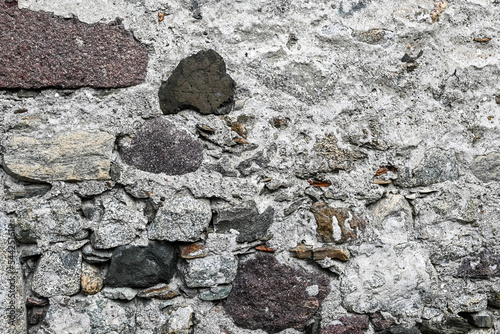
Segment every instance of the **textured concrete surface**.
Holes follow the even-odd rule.
[[[129,64],[145,76],[133,86],[122,87],[119,74],[108,89],[0,89],[0,211],[17,225],[14,229],[24,277],[24,294],[31,299],[54,279],[65,280],[69,270],[59,261],[53,273],[44,273],[49,254],[82,253],[82,261],[92,261],[106,275],[116,247],[144,247],[149,243],[148,230],[177,198],[191,198],[209,203],[213,220],[181,225],[193,242],[175,242],[174,248],[186,250],[167,286],[178,294],[169,299],[142,298],[138,293],[131,301],[113,300],[121,293],[85,295],[73,287],[48,298],[49,305],[29,307],[29,333],[140,333],[169,332],[262,334],[271,327],[263,323],[257,330],[239,327],[217,299],[229,290],[238,293],[234,280],[239,265],[255,258],[257,252],[267,252],[280,264],[319,277],[326,274],[330,290],[312,316],[296,328],[280,328],[282,334],[359,331],[392,333],[460,333],[493,334],[500,330],[498,258],[500,251],[498,163],[500,139],[499,35],[500,3],[495,0],[412,1],[368,0],[317,1],[259,0],[249,2],[222,0],[175,1],[155,0],[126,1],[6,0],[9,13],[31,10],[55,20],[84,27],[87,23],[127,35],[147,53],[148,63]],[[190,108],[164,115],[157,92],[183,60],[203,50],[215,50],[224,60],[226,71],[235,83],[234,103],[225,115],[205,114]],[[94,146],[83,141],[74,143],[66,156],[53,141],[59,136],[78,133],[107,134],[111,144],[91,155],[83,154]],[[216,214],[251,201],[260,215],[271,209],[273,216],[257,227],[243,212],[218,231]],[[38,163],[51,167],[62,159],[73,177],[59,177],[54,168],[42,176],[8,169],[13,160],[27,168]],[[152,135],[145,133],[138,164],[131,163],[124,152],[151,123],[161,124]],[[107,162],[102,174],[91,172],[92,177],[76,178],[72,172],[90,168],[92,159]],[[314,260],[314,250],[337,249],[345,255],[342,260],[329,257]],[[182,167],[176,173],[143,167],[156,162]],[[319,221],[311,209],[319,205],[335,210]],[[311,254],[298,259],[291,250],[302,244]],[[174,211],[188,218],[191,206],[180,204]],[[160,156],[165,143],[177,147],[173,154]],[[25,146],[12,148],[14,138],[25,138]],[[195,152],[185,148],[186,138],[197,143]],[[355,228],[354,216],[367,223],[365,229]],[[261,310],[273,301],[263,297]],[[122,17],[124,26],[109,25]],[[40,153],[31,143],[43,143]],[[320,232],[328,232],[329,239],[319,238]]]

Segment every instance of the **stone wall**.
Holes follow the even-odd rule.
[[[0,0],[0,302],[0,327],[5,334],[34,333],[240,334],[471,333],[500,333],[500,129],[499,40],[500,2],[493,0],[379,0],[270,0],[240,1],[216,0],[180,1],[152,0]]]

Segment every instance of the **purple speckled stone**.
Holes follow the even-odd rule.
[[[141,44],[121,25],[119,20],[110,24],[87,24],[75,19],[66,19],[47,13],[18,8],[16,1],[0,0],[0,88],[14,88],[35,89],[51,87],[62,88],[75,88],[87,86],[101,88],[124,87],[139,84],[145,80],[148,58],[145,47]]]
[[[127,164],[132,165],[141,170],[153,173],[164,173],[170,175],[178,175],[193,172],[198,169],[203,159],[203,144],[187,132],[176,128],[173,124],[163,119],[158,118],[149,121],[139,130],[128,147],[122,148],[122,155],[123,159]]]
[[[315,313],[323,300],[330,291],[328,278],[320,274],[313,274],[281,264],[272,255],[262,254],[253,259],[241,264],[233,284],[233,288],[224,306],[226,313],[231,316],[235,324],[241,327],[251,329],[262,329],[270,333],[276,333],[288,328],[302,330],[307,322]]]

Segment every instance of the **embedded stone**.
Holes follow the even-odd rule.
[[[168,285],[164,284],[159,284],[155,286],[141,291],[137,294],[137,297],[148,299],[159,299],[166,300],[171,299],[179,295],[179,292],[169,287]]]
[[[490,312],[486,310],[485,310],[475,313],[461,313],[460,315],[469,321],[469,323],[477,327],[482,328],[493,328],[494,326],[494,315]]]
[[[338,320],[342,323],[340,324],[331,325],[321,330],[319,334],[348,334],[346,333],[353,334],[363,334],[369,326],[369,321],[368,316],[364,315],[356,315],[354,316],[348,316],[342,317]]]
[[[80,290],[82,261],[82,254],[78,251],[71,252],[65,251],[49,251],[44,253],[40,259],[33,276],[32,289],[36,294],[45,297],[50,297],[58,295],[62,295],[69,296],[77,294]]]
[[[102,290],[102,294],[106,297],[110,299],[115,299],[130,300],[134,299],[138,292],[137,290],[131,288],[125,287],[121,287],[113,288],[107,287]]]
[[[110,179],[109,173],[112,153],[115,137],[109,133],[98,131],[76,131],[62,133],[55,136],[38,138],[29,136],[14,136],[8,141],[3,161],[5,170],[14,176],[29,181],[71,181],[104,180]]]
[[[87,295],[92,295],[97,293],[101,291],[103,287],[104,281],[101,275],[100,269],[93,265],[83,262],[82,264],[81,287],[81,292]]]
[[[200,291],[200,293],[198,296],[201,300],[210,301],[219,300],[227,298],[230,293],[232,289],[232,285],[218,285],[220,286],[212,287],[212,288]]]
[[[114,300],[106,298],[101,292],[97,294],[88,296],[77,295],[69,299],[57,297],[52,298],[44,319],[41,323],[40,332],[45,333],[60,333],[83,334],[94,333],[98,334],[111,333],[132,333],[136,332],[136,305],[135,301],[128,302],[121,300]]]
[[[212,214],[209,201],[205,200],[200,200],[187,196],[175,198],[171,201],[167,202],[159,209],[153,222],[148,227],[148,233],[149,239],[156,240],[178,241],[189,242],[196,241],[200,239],[210,223]]]
[[[191,288],[200,287],[211,287],[220,284],[227,284],[232,282],[236,275],[238,264],[237,259],[232,255],[215,255],[202,258],[197,258],[184,261],[179,269],[182,277],[187,287]]]
[[[4,333],[15,334],[24,334],[26,330],[26,312],[23,281],[23,276],[14,238],[14,226],[4,214],[0,211],[0,306],[0,327]]]
[[[53,200],[46,204],[38,204],[32,207],[29,207],[19,212],[16,220],[15,231],[16,239],[21,242],[26,243],[34,243],[38,240],[49,242],[59,242],[71,240],[80,240],[88,237],[88,231],[85,230],[85,223],[79,214],[64,201],[60,200]]]
[[[273,255],[261,253],[256,257],[241,264],[233,284],[233,288],[224,305],[225,310],[237,326],[254,330],[261,329],[270,333],[276,333],[288,328],[303,330],[307,322],[315,313],[323,300],[330,291],[329,280],[326,276],[310,273],[279,263]],[[317,286],[317,293],[311,295],[310,291],[313,286]]]
[[[459,175],[458,164],[453,150],[445,150],[438,148],[431,148],[425,153],[424,157],[418,166],[412,171],[408,169],[398,174],[398,179],[395,180],[395,184],[409,187],[426,186],[434,184],[458,179]]]
[[[226,233],[233,229],[239,232],[237,239],[238,242],[248,242],[264,238],[268,235],[267,231],[274,221],[274,210],[272,207],[268,207],[262,214],[259,214],[256,203],[253,201],[247,201],[227,209],[222,209],[218,211],[214,222],[215,228],[218,233]]]
[[[442,321],[440,322],[428,320],[425,320],[421,323],[417,325],[422,334],[465,334],[471,332],[472,326],[464,318],[456,316],[450,316],[452,317],[447,317]]]
[[[112,250],[100,250],[93,248],[91,244],[86,244],[82,249],[83,258],[88,262],[91,263],[101,263],[109,261],[111,259],[113,252]]]
[[[233,80],[226,72],[225,62],[219,54],[213,50],[201,51],[180,61],[167,81],[163,82],[159,90],[160,107],[164,114],[173,114],[184,109],[193,109],[203,114],[228,114],[234,102],[234,92],[236,84]]]
[[[455,314],[457,314],[461,312],[465,312],[469,313],[474,312],[479,312],[487,308],[487,296],[483,294],[476,294],[472,295],[468,294],[465,294],[458,297],[452,299],[448,302],[448,306],[449,310]]]
[[[200,242],[196,242],[198,243],[194,243],[186,245],[180,245],[180,256],[185,259],[189,259],[201,257],[205,257],[207,255],[205,251],[205,247],[204,243]]]
[[[477,156],[473,161],[471,165],[471,169],[473,174],[479,179],[484,182],[496,181],[500,181],[500,166],[498,162],[500,159],[500,152],[493,152],[489,154]]]
[[[335,259],[337,259],[343,261],[348,261],[350,256],[348,251],[333,247],[334,246],[327,245],[326,246],[314,249],[313,252],[313,259],[316,261],[322,260],[326,258]]]
[[[131,32],[125,30],[119,20],[109,24],[86,24],[75,18],[69,19],[58,17],[46,12],[19,9],[16,2],[12,5],[4,1],[0,1],[0,31],[8,32],[0,36],[0,60],[0,88],[14,88],[35,89],[53,87],[61,88],[96,87],[100,88],[123,87],[139,84],[145,80],[148,60],[147,49],[135,39]]]
[[[358,237],[358,233],[366,228],[366,222],[362,219],[358,218],[351,210],[344,208],[332,208],[323,202],[317,202],[312,205],[310,210],[313,213],[317,223],[318,238],[323,242],[333,242],[338,244],[357,239]],[[335,224],[333,219],[333,218],[335,218]]]
[[[194,310],[190,305],[185,307],[180,307],[173,309],[169,310],[169,319],[161,329],[161,333],[168,334],[189,334],[193,321]]]
[[[478,254],[474,256],[468,257],[463,259],[458,269],[457,276],[460,277],[481,278],[498,277],[500,276],[500,255],[492,253],[488,250],[484,249]]]
[[[177,259],[176,251],[172,244],[154,241],[149,243],[148,247],[126,246],[117,247],[114,251],[109,270],[105,280],[106,285],[110,287],[121,287],[144,288],[149,287],[162,282],[169,283],[175,272]]]
[[[123,159],[126,163],[146,172],[157,173],[164,173],[168,175],[179,175],[194,172],[199,168],[203,159],[203,144],[184,130],[178,129],[175,125],[160,118],[148,121],[139,131],[128,146],[123,146],[121,151]]]
[[[136,202],[126,196],[120,198],[123,202],[116,198],[107,198],[101,203],[104,207],[104,213],[99,223],[91,237],[92,247],[98,249],[107,249],[128,244],[133,241],[145,231],[148,221],[141,211],[138,210]]]

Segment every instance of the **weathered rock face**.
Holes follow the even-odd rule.
[[[202,234],[206,229],[210,223],[212,214],[209,202],[200,200],[185,196],[185,197],[176,198],[171,201],[166,203],[159,210],[153,223],[148,226],[148,235],[151,240],[179,241],[187,242],[199,240]]]
[[[73,88],[88,86],[95,87],[123,87],[139,84],[145,79],[148,56],[144,47],[134,39],[131,33],[125,30],[119,21],[111,25],[99,24],[88,25],[74,18],[69,20],[44,12],[37,12],[29,10],[20,10],[17,6],[17,2],[0,1],[0,31],[9,32],[0,36],[0,44],[4,46],[0,51],[0,58],[4,60],[0,66],[0,88],[24,88],[28,89],[52,87]]]
[[[110,179],[109,173],[111,160],[111,154],[114,143],[114,136],[105,132],[96,131],[92,132],[82,131],[61,133],[54,137],[40,138],[25,136],[13,136],[8,142],[3,160],[4,168],[13,175],[22,179],[38,181],[70,181],[103,180]]]
[[[255,330],[262,329],[270,333],[276,333],[287,328],[303,329],[307,320],[313,316],[322,301],[330,291],[327,277],[321,275],[317,276],[280,264],[272,255],[260,255],[256,258],[241,264],[234,282],[232,291],[224,305],[226,311],[237,325],[241,327]],[[318,286],[317,293],[312,295],[308,293],[307,287]]]
[[[147,172],[156,173],[165,173],[168,175],[176,175],[194,172],[201,164],[203,157],[203,145],[185,131],[177,128],[173,124],[159,118],[148,122],[142,127],[132,140],[129,146],[122,148],[122,155],[125,162]]]
[[[0,303],[2,306],[0,309],[0,326],[3,332],[11,334],[21,334],[25,333],[26,327],[26,312],[23,284],[23,279],[16,247],[13,231],[14,226],[3,213],[0,213]]]
[[[318,225],[317,232],[318,230],[318,239],[323,242],[328,242],[343,243],[347,241],[357,239],[359,232],[365,229],[366,225],[365,221],[355,216],[351,210],[344,208],[332,208],[323,202],[316,202],[311,207],[311,212],[313,213]]]
[[[78,251],[71,252],[65,251],[54,251],[44,253],[38,263],[33,278],[32,288],[35,293],[44,297],[50,297],[58,295],[62,295],[69,296],[77,294],[80,290],[82,259],[82,254]]]
[[[461,277],[482,278],[496,277],[500,276],[500,255],[494,254],[487,250],[482,250],[478,255],[469,257],[463,259],[458,270],[457,276]]]
[[[172,73],[165,83],[164,81],[159,90],[160,107],[164,114],[172,114],[184,109],[192,108],[203,114],[225,114],[230,111],[234,98],[235,81],[226,73],[226,67],[224,61],[220,55],[213,50],[199,51],[199,52],[182,60]]]
[[[451,150],[447,151],[437,148],[431,148],[426,153],[423,159],[417,167],[412,171],[406,170],[406,173],[402,173],[395,183],[407,186],[426,186],[446,181],[458,179],[459,175],[458,164],[455,156],[455,152]]]
[[[500,152],[493,152],[489,154],[477,156],[472,163],[471,170],[475,176],[483,182],[500,181],[500,168],[498,162],[500,159]]]
[[[191,288],[202,287],[211,287],[220,284],[224,284],[231,283],[235,278],[238,265],[237,259],[232,255],[215,255],[202,258],[198,258],[187,260],[180,265],[180,272],[187,287]]]
[[[112,287],[129,287],[142,288],[149,287],[161,282],[168,283],[174,274],[177,260],[177,256],[176,251],[172,245],[168,243],[158,242],[150,242],[147,247],[126,246],[122,246],[115,249],[109,270],[105,280],[106,285]]]
[[[268,229],[274,220],[274,210],[272,207],[268,207],[262,214],[259,214],[255,201],[247,201],[239,205],[218,211],[214,224],[217,232],[220,233],[226,233],[230,230],[233,229],[239,232],[237,239],[238,242],[246,242],[255,240],[266,237]]]
[[[109,333],[133,333],[136,325],[135,320],[135,314],[136,308],[134,302],[126,303],[122,301],[114,301],[106,298],[101,294],[97,294],[92,296],[77,296],[71,299],[69,303],[65,303],[64,299],[52,298],[44,320],[41,325],[41,331],[47,333],[73,333],[77,334],[94,333],[102,334]]]
[[[85,229],[86,225],[79,213],[72,209],[66,202],[60,200],[56,200],[46,204],[36,205],[20,212],[17,218],[15,226],[15,231],[16,239],[24,243],[35,243],[39,240],[49,242],[59,242],[69,240],[80,240],[88,237],[88,233]]]
[[[369,323],[368,316],[357,315],[359,316],[341,317],[340,320],[341,324],[332,325],[325,328],[320,331],[320,334],[341,334],[345,333],[356,334],[360,334],[364,333],[364,330],[368,329]]]

